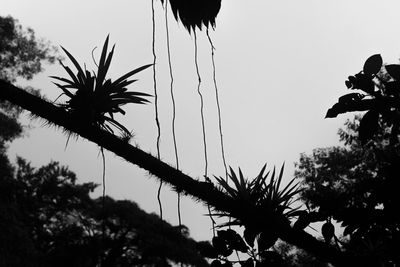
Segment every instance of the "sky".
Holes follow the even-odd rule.
[[[351,115],[330,119],[324,119],[327,109],[333,105],[339,96],[347,93],[344,83],[347,77],[360,71],[366,59],[373,54],[381,54],[385,62],[398,63],[400,52],[400,19],[398,15],[399,1],[345,0],[328,1],[312,0],[292,0],[276,1],[254,0],[222,0],[222,6],[218,16],[216,29],[210,33],[215,49],[216,75],[221,106],[222,126],[227,164],[236,170],[239,166],[247,177],[254,178],[265,163],[271,168],[285,164],[285,182],[293,178],[294,164],[299,158],[300,153],[310,153],[313,148],[338,145],[337,131]],[[38,36],[50,41],[53,45],[65,47],[80,62],[94,69],[91,51],[97,46],[94,54],[97,59],[106,36],[110,33],[110,43],[116,45],[113,61],[110,68],[110,76],[116,78],[135,68],[153,62],[151,1],[125,0],[110,1],[100,0],[39,0],[1,0],[0,16],[11,15],[24,26],[33,28]],[[200,114],[200,101],[197,92],[197,80],[194,56],[194,38],[168,12],[168,20],[176,102],[176,132],[180,169],[195,178],[203,179],[205,169]],[[16,141],[10,146],[10,157],[22,156],[38,167],[52,160],[59,161],[78,174],[79,182],[93,182],[101,184],[102,174],[102,162],[98,146],[81,138],[70,140],[66,148],[67,137],[61,130],[45,126],[42,120],[30,121],[26,115],[23,121],[30,126],[23,138]],[[148,212],[158,213],[157,193],[158,181],[144,171],[107,151],[106,156],[106,193],[115,198],[133,200]],[[204,31],[197,32],[198,60],[204,104],[209,176],[223,176],[224,172],[221,154],[215,93],[212,80],[212,66],[210,45]],[[157,61],[156,68],[161,128],[161,159],[175,165],[172,135],[172,109],[167,55],[165,15],[159,0],[155,2],[156,45]],[[144,106],[126,105],[127,115],[118,117],[119,121],[134,131],[135,137],[131,143],[156,156],[156,130],[154,103]],[[210,239],[212,234],[206,208],[189,197],[183,197],[181,204],[182,223],[189,227],[192,236],[198,240]],[[18,81],[19,86],[29,85],[40,89],[49,99],[54,100],[61,93],[51,82],[50,75],[67,76],[59,64],[54,64],[30,81]],[[178,225],[177,206],[177,195],[164,185],[161,195],[165,220]],[[129,89],[154,94],[152,70],[149,69],[135,76],[140,80]],[[63,62],[72,66],[66,58]],[[100,188],[94,195],[100,195]]]

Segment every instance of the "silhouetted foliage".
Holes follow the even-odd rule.
[[[33,168],[24,160],[19,157],[14,173],[11,167],[8,177],[0,176],[0,186],[3,198],[6,191],[9,196],[8,202],[1,201],[1,205],[6,211],[6,216],[12,216],[14,211],[13,223],[2,226],[2,239],[15,242],[19,240],[14,235],[20,235],[19,250],[24,250],[26,256],[30,256],[30,266],[97,266],[146,266],[162,264],[169,267],[172,262],[180,262],[194,266],[207,266],[206,262],[197,250],[196,242],[187,236],[182,236],[178,229],[161,220],[155,214],[148,214],[142,210],[132,201],[115,201],[107,196],[104,208],[101,198],[93,200],[89,195],[97,186],[92,183],[77,184],[75,174],[55,162],[49,164],[38,169]],[[1,253],[0,258],[9,264],[2,266],[22,266],[11,263],[22,255],[15,255],[18,251],[14,253]],[[7,251],[7,245],[1,242],[0,252]],[[23,230],[15,231],[18,226]],[[2,219],[3,223],[10,221]]]
[[[359,90],[359,92],[347,94],[339,98],[338,103],[334,104],[327,112],[326,117],[331,118],[336,117],[338,114],[355,111],[367,111],[361,120],[358,130],[361,142],[364,143],[372,139],[377,132],[379,127],[378,122],[380,118],[391,128],[391,137],[390,141],[393,143],[398,143],[398,131],[400,120],[399,114],[400,92],[400,65],[395,64],[389,65],[383,65],[381,56],[377,54],[372,56],[366,60],[362,71],[353,76],[349,76],[345,83],[348,88],[352,90]]]
[[[298,248],[287,243],[279,240],[275,245],[273,249],[282,256],[284,262],[283,266],[288,267],[326,267],[331,266],[327,263],[319,260],[315,257],[306,251]]]
[[[315,149],[311,155],[302,154],[296,170],[295,176],[302,180],[303,190],[301,194],[303,199],[313,211],[330,217],[339,222],[344,229],[343,236],[340,245],[346,251],[361,257],[372,266],[393,266],[390,264],[399,264],[400,260],[398,253],[395,252],[398,245],[400,233],[400,218],[398,211],[400,207],[400,199],[396,185],[399,171],[399,160],[400,152],[399,147],[390,145],[391,129],[382,118],[377,122],[379,126],[372,140],[366,145],[358,138],[359,130],[363,118],[357,116],[355,120],[346,122],[346,128],[339,131],[341,141],[345,143],[345,147],[335,147]],[[322,230],[323,237],[330,240],[333,236],[333,224],[324,224]]]
[[[166,4],[170,3],[175,19],[180,21],[189,32],[197,27],[201,30],[203,25],[207,28],[210,26],[215,27],[215,21],[216,17],[219,12],[221,5],[221,0],[161,0],[161,2]]]
[[[350,147],[343,150],[336,148],[327,151],[319,150],[315,159],[302,155],[297,176],[302,177],[311,187],[305,187],[302,196],[308,209],[296,209],[291,206],[299,189],[291,182],[283,190],[279,190],[282,177],[282,170],[276,179],[274,171],[267,183],[268,173],[264,175],[265,167],[254,180],[247,181],[239,169],[239,176],[231,170],[229,182],[222,178],[217,178],[219,185],[195,180],[149,154],[127,144],[117,137],[106,127],[97,127],[96,122],[88,111],[90,125],[83,125],[68,111],[24,92],[7,82],[0,81],[0,96],[17,104],[68,130],[75,132],[143,168],[172,185],[176,191],[186,193],[214,207],[215,215],[232,218],[231,222],[219,226],[223,227],[238,225],[244,227],[243,235],[233,229],[219,228],[211,244],[204,242],[198,245],[199,249],[214,259],[211,266],[232,266],[233,261],[228,258],[235,250],[248,253],[251,257],[235,262],[243,266],[285,266],[284,256],[274,247],[279,239],[305,249],[320,259],[338,266],[388,266],[399,263],[396,247],[399,241],[399,199],[396,189],[396,178],[400,170],[399,162],[397,133],[398,123],[398,84],[400,65],[383,66],[380,55],[374,55],[367,60],[362,71],[346,80],[347,87],[361,91],[343,96],[327,113],[327,117],[334,117],[341,113],[352,111],[367,111],[360,122],[360,126],[350,128],[358,132],[358,137],[345,140]],[[130,243],[123,239],[133,236],[119,230],[124,229],[129,232],[132,223],[130,215],[126,216],[124,211],[134,207],[133,203],[116,201],[107,198],[91,201],[90,213],[86,214],[76,208],[68,215],[71,220],[64,221],[57,217],[47,226],[50,230],[54,220],[66,228],[54,227],[65,231],[56,233],[63,237],[50,245],[60,244],[61,250],[51,250],[57,256],[70,249],[79,255],[79,251],[88,251],[83,257],[89,255],[106,265],[125,264],[134,264],[116,256],[136,242]],[[83,71],[72,56],[67,54],[79,71],[77,76],[65,67],[73,81],[56,78],[67,83],[60,86],[71,99],[75,96],[68,90],[70,85],[85,84],[78,79],[88,78],[89,82],[99,77]],[[153,253],[160,250],[160,246],[141,254],[140,259],[160,260],[156,264],[168,264],[166,257],[174,258],[170,254],[159,257]],[[304,231],[313,222],[323,222],[319,239]],[[335,220],[345,227],[344,238],[338,238],[335,234]],[[185,4],[180,2],[172,12],[182,20]],[[85,233],[92,243],[68,243]],[[107,44],[105,46],[102,66],[108,69]],[[203,21],[192,14],[194,25],[200,26]],[[31,233],[30,228],[22,225],[20,233]],[[50,234],[43,230],[35,232],[35,236]],[[35,253],[35,239],[30,245],[33,249],[24,249]],[[195,29],[191,21],[186,20],[188,29]],[[106,209],[101,209],[98,204],[104,200]],[[144,235],[146,240],[156,240],[156,237]],[[82,220],[78,215],[85,215],[88,221]],[[48,210],[48,214],[53,214],[56,208]],[[105,223],[101,226],[100,219]],[[382,140],[377,139],[381,134]],[[52,191],[59,192],[52,187]]]
[[[303,230],[291,227],[289,219],[284,216],[279,216],[279,213],[268,213],[269,216],[265,216],[265,212],[258,206],[253,203],[244,203],[238,206],[232,199],[219,188],[208,182],[200,182],[188,176],[149,154],[142,151],[136,147],[131,146],[119,138],[99,128],[88,125],[84,125],[76,124],[72,117],[62,109],[55,106],[50,103],[29,94],[7,83],[0,81],[0,96],[27,109],[55,124],[62,126],[69,130],[79,134],[84,137],[113,152],[127,160],[147,170],[164,181],[172,185],[175,190],[188,194],[214,207],[216,211],[230,214],[232,218],[244,221],[249,221],[258,228],[264,226],[271,230],[281,239],[292,244],[308,250],[316,256],[327,261],[343,266],[355,260],[329,244],[320,241]],[[276,258],[276,254],[266,253],[266,260],[271,257],[271,260]],[[297,214],[298,216],[306,211],[299,210]],[[245,234],[250,237],[255,234],[250,232]]]
[[[132,91],[128,91],[127,86],[138,80],[128,80],[128,78],[141,71],[151,66],[151,64],[143,66],[131,71],[112,82],[110,78],[106,79],[107,72],[110,66],[114,50],[115,44],[107,56],[109,37],[107,35],[102,51],[98,67],[96,74],[82,68],[77,61],[66,49],[62,48],[74,65],[78,72],[75,75],[70,68],[66,66],[60,61],[60,63],[69,75],[71,79],[53,76],[50,77],[66,84],[62,85],[54,82],[55,85],[60,88],[69,99],[65,104],[59,104],[81,123],[86,124],[92,124],[112,133],[113,129],[109,126],[115,127],[122,132],[122,136],[130,136],[131,132],[124,126],[114,119],[114,114],[117,113],[125,114],[125,111],[120,107],[129,103],[142,104],[150,102],[144,98],[150,96],[149,94]],[[76,90],[72,93],[70,90]]]
[[[294,179],[290,182],[282,189],[280,188],[283,175],[284,165],[277,176],[275,170],[265,173],[266,165],[264,165],[257,177],[252,180],[245,178],[241,170],[237,175],[231,167],[228,181],[221,177],[215,177],[222,192],[229,197],[230,201],[237,209],[239,213],[235,214],[227,212],[215,212],[214,215],[221,217],[234,217],[226,223],[220,224],[218,228],[229,226],[239,226],[244,227],[243,237],[231,228],[217,231],[217,235],[212,240],[214,253],[209,253],[218,255],[213,265],[231,266],[234,262],[227,258],[235,251],[245,253],[251,256],[247,259],[239,262],[241,266],[262,266],[270,264],[274,266],[278,266],[283,263],[282,256],[277,253],[272,249],[278,238],[277,228],[290,228],[290,219],[294,217],[298,216],[299,210],[292,207],[294,197],[299,193],[297,184],[294,184]],[[252,211],[258,211],[257,219],[252,215]],[[269,222],[260,224],[259,218],[265,218],[264,222]]]
[[[0,16],[0,79],[1,79],[11,82],[15,82],[18,77],[30,79],[36,74],[42,71],[42,63],[45,62],[53,63],[56,59],[56,48],[41,39],[37,39],[34,31],[30,28],[24,29],[18,22],[18,21],[10,16],[4,17]]]

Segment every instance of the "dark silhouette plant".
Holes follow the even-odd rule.
[[[360,126],[358,130],[360,141],[364,144],[371,140],[377,134],[379,127],[378,122],[381,116],[383,120],[391,129],[391,137],[390,141],[393,145],[398,143],[398,134],[400,123],[400,65],[396,64],[384,65],[382,58],[378,53],[368,58],[364,65],[363,70],[353,76],[349,76],[345,83],[348,89],[360,91],[341,96],[335,104],[327,111],[326,118],[333,118],[340,114],[356,111],[367,111],[363,116],[360,122]]]
[[[97,74],[82,68],[74,57],[63,47],[61,47],[78,71],[76,76],[71,69],[60,61],[60,63],[69,75],[70,79],[54,76],[50,77],[64,83],[63,85],[54,82],[55,85],[60,88],[69,99],[63,104],[59,105],[74,116],[79,122],[97,126],[111,133],[114,133],[112,126],[120,130],[123,136],[131,136],[131,132],[123,125],[114,119],[114,113],[120,113],[125,115],[125,111],[120,107],[128,103],[143,104],[150,102],[145,97],[152,96],[148,94],[134,91],[128,91],[127,86],[138,80],[128,80],[131,76],[152,66],[152,64],[145,65],[129,72],[114,81],[106,77],[113,56],[115,44],[107,56],[109,37],[108,35],[104,43],[97,71]]]
[[[219,190],[229,197],[231,203],[237,207],[237,214],[233,215],[234,219],[226,223],[220,224],[219,227],[234,226],[244,226],[243,238],[232,229],[217,231],[217,235],[213,239],[213,246],[220,259],[215,260],[214,265],[222,264],[220,260],[224,261],[224,264],[233,264],[226,257],[230,256],[234,250],[249,254],[251,257],[244,261],[240,261],[241,266],[254,266],[254,263],[259,264],[270,264],[277,260],[278,255],[270,250],[274,245],[278,239],[277,228],[290,227],[290,219],[299,215],[302,211],[292,205],[295,200],[295,196],[299,193],[298,185],[293,179],[282,189],[280,189],[283,175],[284,165],[277,176],[275,170],[265,173],[266,166],[265,164],[255,179],[250,181],[245,178],[240,168],[237,175],[231,167],[228,177],[233,185],[232,187],[225,177],[215,177],[219,185]],[[232,217],[232,212],[221,212],[213,214],[222,217]],[[262,214],[257,214],[258,219],[251,215],[253,210],[257,210],[262,212]],[[259,223],[259,218],[265,218],[261,221],[269,223]],[[255,240],[257,240],[257,246],[255,246]]]
[[[267,213],[282,216],[289,218],[296,214],[297,209],[292,208],[292,205],[295,200],[294,196],[299,193],[298,184],[294,184],[295,180],[293,178],[282,191],[280,190],[281,182],[283,177],[284,165],[282,166],[278,175],[276,176],[275,167],[271,175],[270,172],[265,173],[266,167],[265,164],[257,176],[257,177],[250,181],[244,178],[244,176],[240,168],[239,169],[238,176],[231,167],[228,177],[234,185],[234,187],[229,184],[224,177],[215,177],[220,187],[220,190],[230,198],[232,202],[238,203],[238,205],[254,205]],[[231,224],[245,225],[245,222],[232,221]],[[218,215],[229,216],[229,214],[220,213]],[[270,175],[269,181],[268,183],[267,180]]]
[[[173,13],[176,20],[180,20],[186,29],[190,32],[197,27],[201,30],[203,25],[207,28],[210,26],[215,27],[215,21],[216,17],[219,12],[221,5],[221,0],[169,0],[171,7]],[[162,4],[166,3],[167,5],[168,0],[161,0]]]

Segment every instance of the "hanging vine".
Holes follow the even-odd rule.
[[[221,109],[219,99],[219,95],[216,77],[215,55],[215,52],[214,54],[215,48],[212,40],[209,34],[209,29],[207,28],[206,32],[208,40],[210,45],[211,50],[211,54],[213,73],[213,80],[215,92],[216,101],[218,116],[219,133],[220,137],[220,142],[222,159],[225,173],[226,181],[228,181],[228,171],[227,167],[226,160],[224,145],[223,134],[222,128]]]
[[[156,65],[157,57],[155,49],[155,43],[156,39],[155,34],[156,34],[155,15],[155,9],[154,4],[155,0],[152,0],[151,4],[152,16],[152,44],[153,66],[153,85],[155,101],[155,119],[157,130],[156,148],[157,152],[157,158],[160,159],[160,149],[161,129],[159,120],[158,107],[158,93],[157,88],[156,69]],[[161,198],[161,191],[163,183],[161,180],[157,191],[157,199],[159,207],[160,217],[162,220],[163,218],[163,212]]]
[[[176,164],[176,167],[179,171],[179,157],[177,145],[176,130],[175,131],[176,113],[176,105],[174,91],[174,77],[173,73],[171,56],[170,41],[169,29],[168,16],[168,1],[166,1],[165,6],[165,14],[166,36],[167,53],[170,81],[170,93],[172,104],[172,133],[174,149],[175,160]],[[181,217],[181,211],[180,204],[181,196],[180,198],[180,193],[178,190],[177,195],[177,206],[178,216],[179,228],[181,229],[182,224]]]
[[[102,172],[102,210],[104,213],[102,217],[102,239],[104,243],[105,237],[105,219],[106,221],[105,212],[105,205],[106,187],[106,174],[105,176],[106,168],[106,161],[103,147],[100,147],[100,151],[102,158],[102,163],[103,167]]]
[[[200,99],[200,111],[202,130],[203,139],[204,159],[205,164],[204,167],[204,176],[207,180],[208,174],[208,157],[207,152],[206,131],[205,127],[204,106],[204,102],[203,95],[201,91],[201,81],[202,83],[198,62],[198,52],[197,35],[195,29],[193,30],[194,36],[194,61],[198,80],[197,91],[198,94]],[[215,224],[216,224],[212,216],[210,207],[207,203],[208,212],[211,220],[213,236],[215,236]]]

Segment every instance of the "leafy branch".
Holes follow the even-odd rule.
[[[279,216],[271,217],[260,208],[255,205],[236,206],[236,202],[233,202],[231,198],[211,183],[198,181],[165,163],[159,160],[155,157],[129,144],[121,138],[114,135],[92,124],[84,124],[77,122],[69,112],[23,90],[18,88],[7,82],[0,80],[0,99],[8,101],[25,109],[57,126],[62,127],[83,137],[116,154],[126,160],[148,171],[163,181],[171,185],[175,190],[191,196],[198,200],[211,205],[218,211],[229,213],[234,218],[243,221],[252,221],[252,225],[263,227],[268,227],[273,223],[273,230],[277,237],[285,241],[308,251],[324,261],[328,261],[337,266],[349,266],[348,263],[356,263],[358,259],[351,256],[324,242],[318,240],[314,237],[303,230],[290,226],[286,217]],[[286,192],[291,191],[288,188]]]
[[[336,103],[327,111],[326,118],[333,118],[344,113],[356,111],[367,111],[363,116],[360,122],[360,126],[358,131],[360,140],[364,145],[377,134],[379,127],[379,120],[381,117],[386,124],[391,127],[391,144],[394,145],[398,143],[398,134],[400,123],[400,65],[396,64],[384,65],[382,58],[378,53],[368,58],[364,64],[363,70],[353,76],[349,76],[345,83],[348,89],[358,91],[341,96]]]

